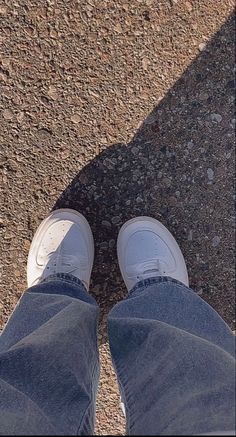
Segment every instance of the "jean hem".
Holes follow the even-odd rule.
[[[49,276],[42,281],[41,282],[41,283],[45,283],[52,282],[56,280],[63,281],[61,282],[66,282],[71,284],[75,284],[81,288],[85,291],[88,292],[88,291],[82,281],[78,278],[70,274],[66,273],[57,273]]]
[[[175,284],[185,288],[187,290],[189,290],[189,287],[184,284],[180,281],[171,277],[167,276],[154,276],[156,277],[152,277],[139,281],[129,292],[127,298],[131,297],[134,293],[138,293],[142,291],[151,285],[163,283],[168,284]]]

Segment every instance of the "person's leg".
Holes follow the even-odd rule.
[[[30,250],[28,266],[28,283],[30,287],[22,297],[6,326],[0,338],[0,435],[84,435],[93,433],[95,410],[95,400],[98,382],[99,368],[97,341],[97,329],[99,310],[95,300],[87,293],[93,260],[93,248],[91,232],[83,218],[73,211],[55,211],[42,224],[36,234]]]
[[[118,241],[118,253],[121,270],[129,292],[127,298],[115,306],[109,314],[109,339],[113,361],[117,374],[126,413],[128,435],[189,435],[212,432],[233,430],[235,425],[234,406],[234,337],[230,329],[215,311],[188,287],[188,278],[185,264],[177,244],[168,232],[158,221],[141,218],[127,223],[121,231]]]

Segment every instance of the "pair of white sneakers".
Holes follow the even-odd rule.
[[[34,237],[30,248],[27,267],[27,279],[29,287],[37,284],[49,276],[58,273],[71,274],[81,280],[88,291],[94,257],[94,245],[92,231],[87,221],[83,215],[72,209],[58,209],[50,214],[39,226]],[[189,285],[187,269],[183,255],[175,239],[165,226],[154,218],[142,216],[127,221],[122,227],[119,233],[117,243],[117,250],[120,269],[128,291],[132,289],[139,281],[152,277],[167,276],[178,280],[187,286]]]

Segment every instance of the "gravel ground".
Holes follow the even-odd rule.
[[[175,235],[185,255],[189,271],[191,286],[220,313],[233,329],[234,317],[234,197],[233,185],[234,165],[234,42],[233,1],[204,0],[200,1],[163,0],[109,1],[101,0],[61,1],[10,0],[0,3],[0,77],[1,209],[0,229],[1,271],[0,322],[3,327],[26,286],[26,261],[31,239],[39,223],[51,209],[59,207],[72,207],[84,213],[92,227],[96,242],[96,255],[91,291],[101,305],[101,323],[99,335],[102,368],[97,408],[97,434],[124,434],[124,420],[120,412],[118,390],[111,364],[106,331],[106,317],[110,308],[125,295],[125,288],[117,266],[115,247],[118,230],[124,221],[137,215],[148,214],[161,220]]]

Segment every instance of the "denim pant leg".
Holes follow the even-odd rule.
[[[23,295],[0,337],[0,435],[92,435],[94,427],[95,402],[99,373],[99,363],[97,343],[97,329],[99,310],[95,300],[89,295],[81,282],[76,278],[70,275],[58,274],[31,288]]]
[[[234,335],[216,311],[191,290],[179,282],[170,278],[160,277],[145,280],[136,285],[127,298],[119,303],[111,310],[108,321],[110,346],[114,365],[116,370],[123,400],[125,404],[127,423],[127,434],[132,435],[189,435],[212,432],[233,430],[235,425],[234,406]]]

